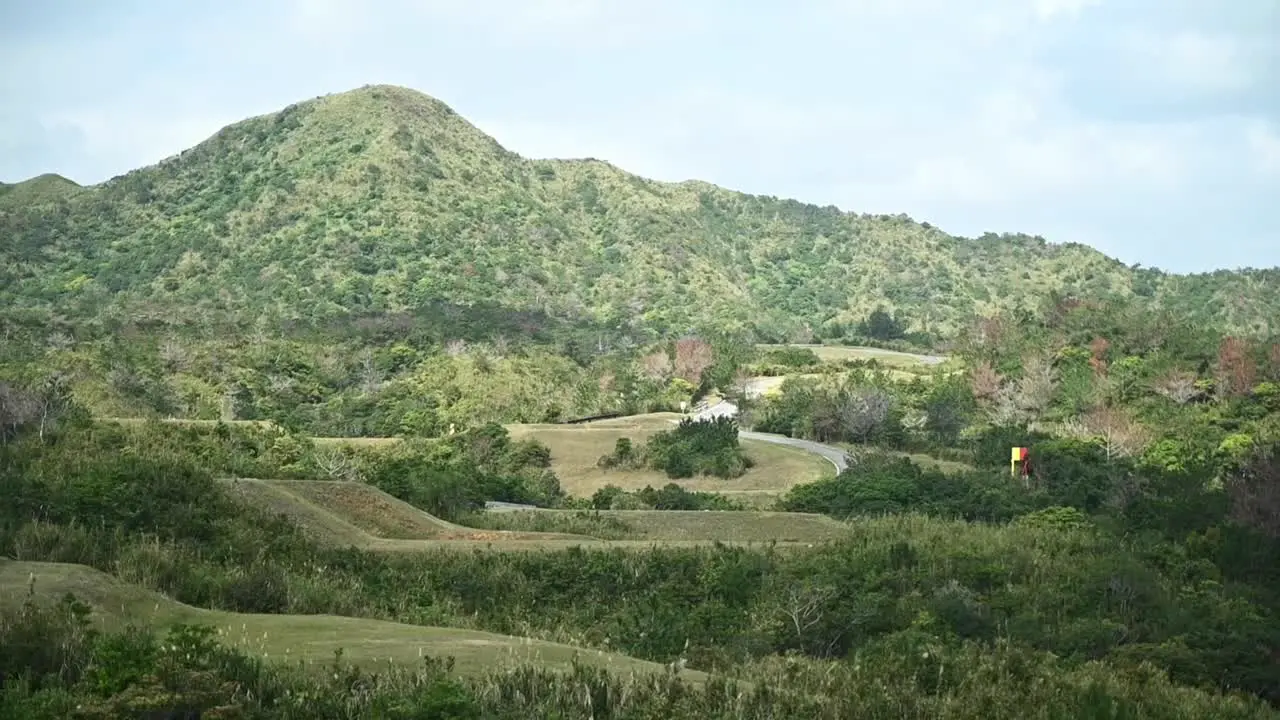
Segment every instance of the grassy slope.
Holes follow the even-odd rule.
[[[284,515],[319,542],[339,546],[352,546],[375,551],[408,552],[442,549],[512,551],[559,550],[574,547],[605,549],[708,545],[718,541],[730,544],[774,542],[793,547],[833,539],[847,533],[847,526],[822,516],[794,513],[750,512],[727,512],[611,511],[603,514],[623,520],[632,530],[631,539],[603,540],[588,536],[559,533],[471,529],[443,521],[363,483],[242,479],[224,481],[232,493],[242,501]]]
[[[759,511],[682,511],[660,510],[608,510],[604,511],[587,511],[589,515],[597,514],[607,520],[616,520],[626,525],[630,535],[637,539],[660,541],[717,541],[731,543],[770,542],[789,543],[818,543],[849,537],[851,526],[822,515],[802,513]],[[518,523],[521,515],[570,517],[585,511],[563,510],[533,510],[502,513],[503,517]]]
[[[1082,245],[1050,245],[1026,235],[965,240],[901,216],[862,216],[787,200],[742,194],[700,182],[662,183],[642,179],[601,161],[528,160],[509,152],[437,100],[403,88],[377,86],[320,98],[235,124],[182,155],[96,186],[58,195],[65,207],[53,214],[46,204],[0,199],[0,234],[13,240],[0,250],[0,264],[18,268],[0,298],[18,308],[51,301],[96,316],[113,311],[163,322],[227,313],[232,318],[341,316],[348,312],[399,312],[436,298],[459,302],[490,301],[509,308],[542,308],[560,316],[581,315],[671,329],[704,322],[726,329],[755,326],[777,334],[805,325],[857,321],[880,302],[940,331],[956,330],[974,310],[1036,308],[1051,290],[1082,295],[1148,293],[1195,314],[1235,323],[1272,317],[1280,302],[1280,272],[1173,278],[1135,270]]]
[[[162,628],[178,623],[210,624],[219,628],[224,642],[269,659],[300,662],[325,668],[340,647],[346,660],[366,667],[417,663],[422,656],[454,656],[456,672],[467,674],[486,672],[516,661],[526,661],[553,668],[567,668],[576,656],[582,662],[623,672],[645,673],[663,671],[661,665],[624,656],[576,648],[562,644],[470,630],[415,626],[382,621],[322,615],[267,615],[214,612],[181,604],[161,595],[125,583],[92,568],[70,564],[20,562],[0,558],[0,609],[12,609],[25,599],[31,587],[38,602],[56,600],[68,592],[95,608],[95,618],[107,628],[129,623]],[[697,682],[705,679],[704,673],[684,670],[681,675]]]

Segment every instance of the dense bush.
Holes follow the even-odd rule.
[[[1039,500],[1011,481],[1007,474],[980,471],[952,474],[922,467],[907,459],[872,452],[864,456],[848,469],[833,478],[795,487],[779,502],[782,508],[790,511],[822,513],[842,519],[857,515],[872,515],[913,511],[977,521],[1007,521],[1037,506]]]
[[[723,478],[740,477],[754,464],[739,445],[737,423],[730,417],[717,417],[709,420],[684,419],[675,429],[660,432],[650,437],[643,448],[636,449],[629,438],[620,438],[611,454],[601,457],[598,462],[600,468],[631,469],[647,467],[663,471],[672,479],[688,478],[697,475],[711,475]]]

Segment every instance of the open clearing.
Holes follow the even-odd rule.
[[[626,539],[604,539],[583,535],[550,532],[490,530],[468,528],[441,520],[364,483],[329,481],[278,481],[238,479],[223,481],[234,496],[249,505],[285,516],[315,541],[332,546],[391,552],[417,552],[437,550],[554,551],[577,547],[585,549],[637,549],[708,546],[718,542],[731,545],[772,543],[797,548],[846,536],[849,526],[818,515],[748,511],[736,512],[610,511],[600,514],[615,516],[627,524]],[[572,513],[581,511],[534,510],[511,513]]]
[[[787,347],[810,349],[823,362],[840,362],[846,360],[876,360],[882,364],[891,366],[906,367],[937,366],[945,362],[947,358],[936,356],[903,352],[871,347],[807,344],[778,345],[774,344],[763,344],[756,346],[763,351]]]
[[[344,661],[371,669],[392,665],[411,666],[420,663],[423,656],[455,657],[455,673],[478,674],[520,663],[534,663],[550,669],[568,669],[575,657],[583,663],[623,673],[647,674],[665,671],[665,666],[617,654],[584,649],[557,643],[462,629],[417,626],[383,621],[324,615],[272,615],[217,612],[188,606],[83,565],[23,562],[0,559],[0,610],[12,611],[26,599],[31,588],[38,603],[55,602],[68,592],[94,608],[94,619],[104,628],[118,628],[128,623],[161,629],[180,623],[216,626],[224,643],[270,660],[313,665],[318,671],[329,667],[337,650],[342,648]],[[695,682],[704,682],[706,674],[685,669],[680,676]]]
[[[741,446],[757,464],[740,478],[726,479],[704,476],[674,480],[661,471],[645,470],[606,470],[597,466],[599,458],[612,452],[618,439],[625,437],[640,445],[657,432],[671,429],[671,422],[685,417],[675,413],[656,413],[647,415],[600,421],[575,426],[555,425],[512,425],[507,427],[514,438],[533,438],[550,447],[552,468],[561,481],[562,488],[571,496],[588,497],[607,485],[614,485],[626,490],[638,490],[648,486],[659,488],[673,482],[688,490],[719,493],[753,503],[766,504],[796,485],[813,482],[834,475],[834,469],[826,460],[803,450],[765,442],[744,439]]]

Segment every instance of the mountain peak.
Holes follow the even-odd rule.
[[[82,189],[80,185],[65,177],[55,173],[45,173],[14,184],[0,183],[0,197],[5,198],[5,203],[20,204],[39,204],[57,200]]]
[[[413,313],[438,303],[477,304],[677,332],[711,326],[776,338],[813,331],[839,338],[881,305],[930,334],[954,334],[976,313],[1036,309],[1050,291],[1071,296],[1149,298],[1151,303],[1239,328],[1273,323],[1280,296],[1234,274],[1170,283],[1159,273],[1137,273],[1091,249],[999,236],[969,242],[900,215],[856,215],[792,200],[742,194],[695,180],[677,184],[648,181],[600,161],[528,160],[512,153],[439,100],[402,86],[372,85],[304,101],[228,126],[201,144],[161,163],[83,190],[53,175],[2,188],[0,267],[23,268],[0,289],[0,299],[45,298],[51,287],[78,287],[90,303],[117,303],[121,313],[195,322],[215,315],[241,324],[263,316],[332,320],[384,313]],[[63,197],[69,198],[65,212],[45,213],[37,197]],[[30,196],[19,204],[7,200],[21,189]]]

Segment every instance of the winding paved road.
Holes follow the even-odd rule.
[[[738,435],[742,438],[794,447],[820,456],[832,463],[838,473],[848,469],[848,458],[844,450],[817,442],[768,433],[740,430]],[[733,403],[723,400],[715,404],[705,407],[696,411],[693,416],[695,420],[708,420],[717,417],[737,417],[738,409]]]

